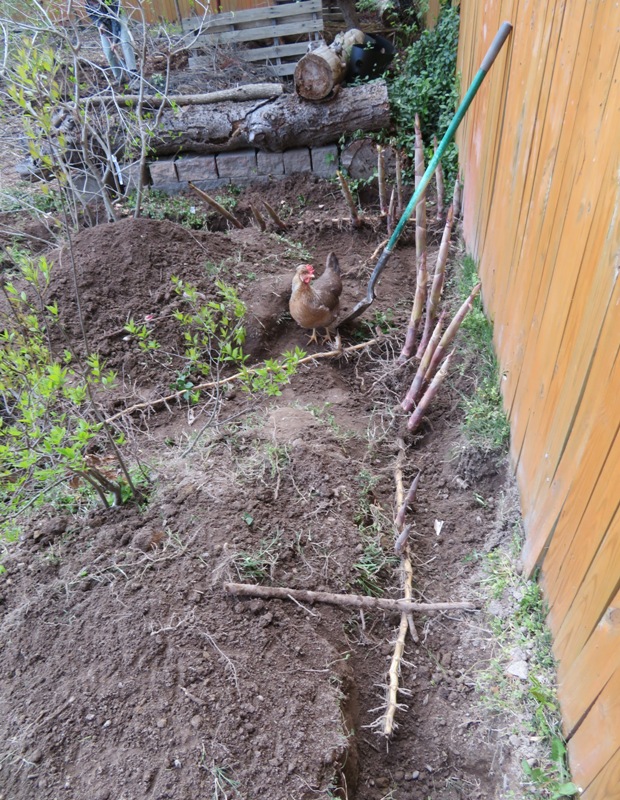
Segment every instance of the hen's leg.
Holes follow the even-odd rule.
[[[312,329],[312,334],[309,339],[307,344],[309,344],[313,343],[318,344],[317,332],[316,329]]]

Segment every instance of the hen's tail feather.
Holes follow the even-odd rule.
[[[332,269],[336,274],[341,275],[340,264],[334,252],[330,252],[327,258],[326,265],[326,269]]]

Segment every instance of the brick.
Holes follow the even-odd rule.
[[[217,178],[209,180],[197,180],[192,182],[196,187],[208,193],[214,190],[222,187],[231,185],[231,180],[228,178]]]
[[[284,165],[284,171],[286,175],[306,172],[310,172],[312,168],[310,156],[310,150],[307,148],[297,148],[285,151],[282,154]]]
[[[259,151],[257,154],[257,161],[258,171],[260,175],[284,175],[284,164],[283,157],[281,152],[272,153]]]
[[[245,150],[236,152],[221,153],[216,156],[217,171],[220,178],[230,178],[235,179],[250,180],[257,175],[257,167],[256,154],[254,150]]]
[[[149,165],[149,170],[153,186],[157,189],[159,185],[168,184],[172,184],[178,181],[178,176],[176,170],[174,159],[153,161]]]
[[[164,193],[168,195],[176,195],[189,190],[188,183],[185,181],[182,182],[178,181],[173,182],[169,182],[154,184],[150,188],[153,190]]]
[[[217,179],[218,175],[216,167],[216,160],[214,155],[199,155],[197,156],[190,156],[181,158],[176,161],[176,167],[179,180],[185,180],[194,182],[200,180],[210,180]]]
[[[313,173],[322,178],[330,178],[335,176],[339,165],[338,158],[338,147],[335,145],[311,148],[311,153],[312,169]]]

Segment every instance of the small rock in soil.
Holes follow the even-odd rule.
[[[510,675],[518,678],[521,680],[526,680],[528,676],[529,672],[528,666],[526,660],[519,660],[511,663],[506,669],[506,673]]]

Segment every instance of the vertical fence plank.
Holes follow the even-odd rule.
[[[584,526],[596,525],[603,537],[596,555],[588,569],[569,608],[570,614],[566,609],[566,604],[560,608],[557,614],[557,622],[565,614],[560,628],[554,640],[554,652],[557,658],[571,664],[584,645],[617,591],[619,582],[618,573],[618,565],[620,561],[620,506],[613,490],[619,485],[620,475],[620,460],[617,456],[617,447],[613,473],[600,490],[592,504],[591,514],[584,518]],[[607,491],[607,498],[612,497],[616,508],[611,513],[605,503],[605,497],[599,494]]]
[[[571,306],[570,323],[561,343],[546,402],[542,410],[540,449],[531,448],[530,463],[523,462],[523,469],[532,472],[532,490],[525,524],[533,531],[529,541],[526,559],[530,568],[540,553],[540,543],[536,532],[553,526],[566,496],[567,478],[583,478],[591,483],[598,472],[589,465],[590,473],[586,475],[585,461],[605,452],[604,443],[612,441],[615,434],[617,397],[609,392],[609,368],[614,359],[614,343],[620,347],[620,332],[618,326],[618,285],[614,263],[615,259],[614,246],[620,238],[620,186],[613,176],[617,167],[612,161],[603,178],[601,195],[604,199],[592,232],[598,238],[586,252],[583,274],[578,282]],[[589,437],[598,444],[594,452],[582,453],[581,449]],[[593,431],[593,423],[610,422],[607,430]],[[567,384],[572,391],[564,391]],[[597,250],[603,244],[603,253]]]
[[[472,244],[474,250],[483,236],[487,226],[492,206],[492,198],[502,137],[503,123],[506,107],[507,89],[513,52],[510,38],[496,60],[486,81],[486,91],[480,103],[478,128],[481,134],[479,140],[483,150],[480,155],[479,178],[479,189],[472,201],[473,214],[476,224],[476,232]],[[485,27],[493,36],[504,20],[510,21],[518,4],[509,0],[502,0],[497,6],[497,14],[489,14]]]
[[[615,753],[607,764],[603,769],[596,777],[581,796],[582,800],[620,800],[620,749]]]
[[[619,591],[578,657],[568,669],[563,663],[559,664],[558,677],[562,699],[562,707],[565,735],[569,738],[611,677],[620,670],[620,591]]]
[[[514,385],[513,405],[523,406],[525,394],[534,394],[540,390],[546,394],[551,380],[572,302],[585,293],[579,280],[589,282],[592,265],[603,248],[613,201],[617,191],[612,181],[606,181],[609,190],[601,203],[601,179],[608,175],[607,170],[614,172],[618,164],[617,138],[611,127],[620,120],[620,114],[609,96],[609,84],[614,72],[609,73],[609,66],[617,64],[620,39],[602,36],[612,22],[612,2],[597,4],[597,17],[587,65],[583,78],[583,88],[579,97],[576,126],[567,160],[567,175],[572,177],[569,184],[564,186],[564,199],[558,197],[558,208],[561,212],[561,221],[558,225],[557,251],[552,251],[553,269],[547,292],[540,296],[536,311],[541,319],[539,330],[529,333],[524,358],[529,364],[528,376],[533,374],[535,385],[530,387],[526,381]],[[601,228],[588,240],[593,224],[598,224]],[[552,280],[555,269],[561,269],[561,280]],[[540,346],[541,336],[545,343],[544,354]],[[517,437],[516,450],[521,446]],[[534,434],[530,441],[537,441]]]
[[[587,787],[603,769],[620,747],[620,690],[620,672],[617,672],[607,683],[587,717],[568,744],[574,782],[583,787]]]
[[[538,531],[552,525],[557,528],[545,559],[546,585],[551,598],[555,596],[556,580],[585,506],[579,506],[590,497],[618,428],[618,398],[620,390],[620,368],[618,352],[620,348],[620,285],[614,275],[614,255],[610,246],[602,257],[585,265],[594,278],[584,277],[580,295],[585,304],[575,326],[578,334],[573,342],[565,342],[557,360],[556,369],[562,376],[562,381],[551,386],[547,397],[554,396],[554,402],[544,409],[539,444],[530,448],[534,454],[529,465],[524,458],[524,466],[532,476],[533,483],[531,507],[525,522],[533,531],[524,554],[526,564],[530,569],[539,557],[541,541]],[[580,541],[579,561],[589,558],[588,541]],[[620,241],[620,226],[616,224],[617,234]]]

